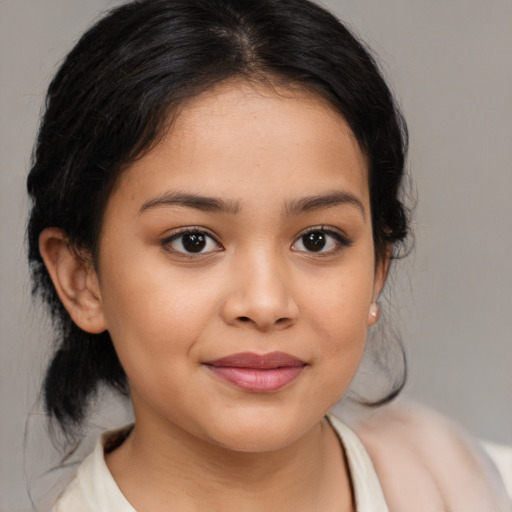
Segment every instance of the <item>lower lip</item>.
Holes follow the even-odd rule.
[[[297,378],[306,366],[295,366],[265,369],[213,366],[208,364],[208,368],[219,377],[224,380],[243,390],[255,392],[270,392],[279,390]]]

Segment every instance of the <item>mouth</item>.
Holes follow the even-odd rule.
[[[303,372],[307,365],[304,361],[285,353],[275,352],[261,355],[254,353],[247,352],[235,354],[216,360],[203,363],[208,369],[221,379],[243,390],[262,393],[277,391],[293,381]]]

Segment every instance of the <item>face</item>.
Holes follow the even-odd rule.
[[[369,311],[380,290],[384,274],[375,267],[366,160],[345,121],[324,101],[304,91],[271,90],[248,84],[230,84],[201,95],[188,102],[158,146],[123,172],[107,204],[101,235],[97,271],[102,314],[130,383],[136,423],[180,430],[209,443],[241,451],[273,450],[293,442],[314,426],[346,390],[362,358],[368,326],[375,322]]]

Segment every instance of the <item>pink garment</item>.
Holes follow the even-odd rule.
[[[400,404],[383,407],[356,421],[353,426],[360,437],[370,456],[380,481],[390,512],[512,512],[512,501],[506,490],[506,486],[496,467],[482,446],[449,420],[433,411],[417,405]],[[508,461],[512,467],[512,457]]]
[[[511,512],[512,508],[512,448],[492,447],[492,460],[480,444],[447,419],[432,411],[416,405],[401,404],[386,406],[351,420],[352,429],[333,415],[327,416],[344,448],[350,470],[356,504],[356,512]],[[84,460],[75,477],[51,512],[135,512],[118,487],[104,460],[104,447],[119,431],[103,434],[92,454]],[[511,491],[511,495],[507,497],[506,485]],[[501,475],[493,460],[500,465]]]

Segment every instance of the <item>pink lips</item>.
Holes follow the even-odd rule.
[[[280,389],[298,377],[305,367],[306,363],[288,354],[280,352],[274,352],[262,355],[247,352],[235,354],[213,361],[204,363],[209,369],[222,379],[244,390],[256,392],[271,392]]]

